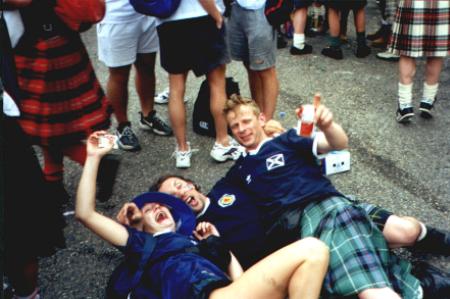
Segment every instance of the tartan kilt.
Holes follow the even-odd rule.
[[[39,38],[34,42],[24,42],[19,44],[15,51],[15,60],[19,85],[21,94],[19,104],[21,115],[19,122],[25,133],[29,136],[32,143],[47,146],[76,144],[85,139],[93,131],[109,128],[112,109],[98,81],[85,48],[78,34],[69,34],[65,35],[58,35],[47,39]]]
[[[341,298],[345,296],[354,296],[366,289],[388,287],[392,288],[404,298],[412,299],[421,298],[421,288],[418,280],[410,274],[411,266],[407,261],[401,260],[391,253],[388,248],[382,233],[369,218],[364,209],[357,204],[343,197],[331,197],[322,201],[309,204],[303,212],[301,223],[301,238],[312,236],[318,238],[327,244],[330,249],[330,261],[329,268],[324,281],[322,294],[324,298]]]
[[[446,0],[400,0],[396,13],[392,29],[393,32],[390,41],[389,51],[395,54],[411,57],[444,57],[450,54],[450,1]]]

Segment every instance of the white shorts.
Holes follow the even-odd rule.
[[[154,53],[158,51],[159,47],[159,42],[156,27],[156,19],[152,17],[140,17],[137,21],[125,23],[101,23],[97,25],[97,30],[98,52],[99,60],[103,62],[108,67],[119,67],[133,64],[136,60],[137,54]]]

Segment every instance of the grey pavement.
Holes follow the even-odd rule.
[[[357,59],[352,52],[356,40],[353,25],[348,24],[350,43],[344,47],[345,60],[335,61],[320,55],[320,51],[326,44],[325,37],[307,38],[314,48],[312,56],[292,57],[287,48],[278,51],[277,63],[280,91],[275,118],[280,120],[287,128],[293,126],[296,121],[294,110],[301,104],[311,102],[315,92],[322,93],[323,103],[333,111],[335,119],[346,129],[350,139],[351,171],[330,177],[342,193],[357,195],[360,200],[378,204],[398,214],[414,216],[431,225],[449,230],[450,188],[450,60],[446,59],[435,109],[435,119],[423,120],[417,115],[409,125],[400,125],[395,120],[398,73],[397,63],[381,61],[375,58],[376,48],[367,59]],[[98,210],[107,215],[114,216],[123,203],[142,192],[160,175],[170,173],[180,174],[194,179],[207,191],[231,166],[232,162],[221,164],[215,162],[208,156],[214,140],[194,134],[192,130],[191,118],[194,101],[202,78],[196,78],[190,73],[187,86],[188,137],[193,147],[200,150],[192,156],[192,168],[185,170],[175,169],[175,161],[171,156],[175,146],[174,137],[160,137],[138,129],[138,118],[139,104],[132,79],[130,85],[129,116],[136,130],[143,149],[137,153],[117,151],[122,160],[113,196],[107,203],[97,203]],[[72,216],[68,216],[66,230],[67,248],[59,251],[52,257],[41,259],[39,282],[43,298],[102,298],[105,286],[110,273],[122,256],[118,251],[95,236],[75,220]],[[104,87],[107,79],[107,69],[97,60],[95,27],[83,35],[98,76]],[[82,168],[70,161],[66,161],[65,182],[68,190],[73,196],[66,210],[73,210],[74,196]],[[227,75],[232,76],[238,81],[243,95],[249,95],[246,73],[241,63],[233,62],[227,67]],[[412,259],[425,259],[442,268],[450,270],[450,258],[430,256],[411,256],[405,251],[398,251],[400,255]],[[369,1],[367,23],[367,33],[373,32],[378,26],[378,13],[374,4]],[[423,81],[424,61],[420,60],[414,90],[414,105],[418,106]],[[167,74],[157,65],[157,88],[159,92],[167,87]],[[156,105],[157,112],[167,119],[167,105]],[[182,56],[183,45],[179,45]]]

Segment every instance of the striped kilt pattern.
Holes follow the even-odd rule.
[[[392,29],[393,33],[390,42],[389,48],[392,53],[412,57],[444,57],[450,54],[450,0],[400,0]]]
[[[412,299],[421,298],[421,289],[418,280],[410,274],[411,266],[408,262],[399,259],[389,251],[385,240],[381,232],[370,220],[363,208],[343,197],[331,197],[325,200],[309,204],[304,211],[301,222],[301,238],[310,236],[319,238],[330,247],[330,265],[323,284],[324,292],[324,298],[340,298],[344,296],[353,296],[368,288],[374,288],[391,287],[404,298]]]
[[[30,137],[33,144],[49,146],[58,145],[69,145],[77,143],[84,139],[91,133],[96,130],[109,128],[112,109],[97,79],[87,53],[79,35],[66,36],[58,35],[48,39],[39,39],[34,43],[19,45],[15,50],[15,60],[21,94],[20,106],[21,116],[19,122],[25,133]]]

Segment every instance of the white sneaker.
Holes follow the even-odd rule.
[[[378,53],[376,55],[377,58],[383,60],[390,61],[394,61],[394,62],[399,60],[400,56],[392,53],[387,50],[386,51]]]
[[[233,138],[233,143],[230,139],[230,145],[228,146],[223,146],[222,144],[215,142],[215,143],[210,153],[211,157],[218,162],[224,162],[227,160],[237,160],[240,156],[242,153],[242,148]]]
[[[190,159],[193,151],[191,149],[189,141],[187,144],[188,146],[188,150],[186,151],[179,151],[177,146],[172,156],[175,156],[176,160],[176,167],[179,168],[189,168],[191,165]]]
[[[158,104],[168,104],[169,98],[169,90],[167,87],[165,90],[157,94],[154,98],[154,102]],[[187,102],[188,100],[189,99],[185,97],[184,100],[184,102]]]

